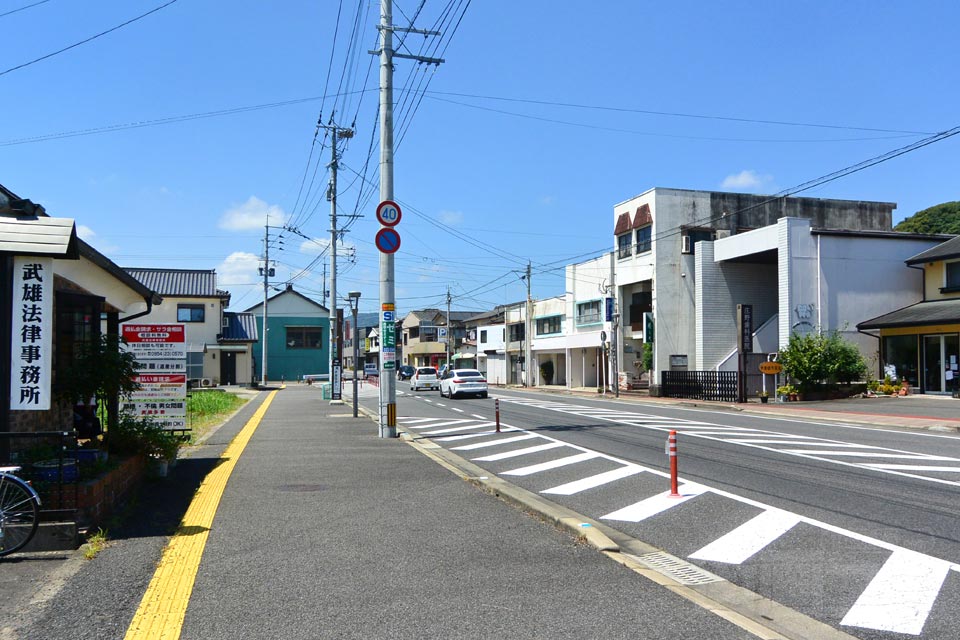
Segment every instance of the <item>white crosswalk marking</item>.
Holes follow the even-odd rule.
[[[492,441],[451,447],[451,450],[458,451],[466,451],[489,447],[502,445],[540,437],[534,434],[526,434]]]
[[[470,424],[462,424],[452,427],[448,427],[441,429],[434,429],[435,424],[427,428],[432,429],[428,431],[420,431],[421,435],[436,435],[448,433],[459,432],[466,430],[488,427],[496,425],[494,422],[486,422],[476,423],[473,421],[463,421]]]
[[[616,469],[598,474],[576,481],[567,483],[543,491],[540,493],[558,495],[573,495],[582,491],[601,486],[608,483],[640,473],[645,470],[641,467],[632,465],[628,465]]]
[[[629,506],[605,515],[601,519],[626,521],[631,522],[638,522],[668,510],[700,495],[706,491],[705,487],[691,483],[686,483],[679,488],[680,496],[676,497],[670,496],[669,492],[661,493]]]
[[[905,471],[917,471],[940,472],[949,472],[960,473],[960,467],[946,466],[933,466],[915,465],[893,464],[865,464],[865,466],[877,469],[881,469]]]
[[[842,620],[842,625],[916,635],[920,634],[948,572],[951,565],[944,561],[906,550],[899,550],[894,552]]]
[[[564,443],[560,442],[550,442],[545,444],[518,450],[501,453],[479,458],[474,458],[473,461],[496,461],[540,452],[559,447],[568,446]]]
[[[689,556],[693,559],[705,560],[740,565],[800,522],[800,518],[795,514],[779,510],[770,510],[762,513],[730,532],[707,545]]]
[[[463,419],[454,419],[452,420],[447,420],[435,421],[431,424],[426,425],[422,424],[418,426],[410,425],[414,428],[433,428],[446,426],[458,424],[463,425],[461,424],[473,423],[473,420]]]
[[[586,452],[555,460],[516,469],[505,472],[501,475],[522,476],[530,475],[544,471],[597,458],[599,454],[590,452]]]
[[[891,453],[884,453],[869,451],[865,452],[861,451],[838,450],[836,451],[817,451],[817,455],[823,455],[847,457],[893,458],[897,459],[914,460],[926,460],[933,461],[954,460],[949,457]],[[808,453],[809,450],[796,449],[796,450],[786,449],[785,452],[792,453]],[[960,467],[952,468],[960,472]]]
[[[483,436],[495,435],[497,432],[494,430],[488,430],[479,432],[440,437],[433,439],[437,442],[449,442],[480,437]],[[519,429],[512,427],[504,427],[501,428],[501,432],[506,432],[519,431]]]

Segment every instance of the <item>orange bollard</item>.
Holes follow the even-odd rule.
[[[669,431],[667,451],[670,461],[671,497],[680,497],[678,489],[678,471],[677,448],[677,436],[676,431]]]
[[[496,432],[499,433],[501,432],[500,425],[500,408],[499,397],[495,401],[495,405],[496,427]]]

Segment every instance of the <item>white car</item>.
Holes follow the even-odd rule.
[[[437,370],[433,367],[417,367],[414,373],[410,379],[410,387],[411,391],[417,391],[421,389],[435,389],[439,388],[439,381],[437,375]]]
[[[488,387],[486,379],[480,371],[473,369],[453,369],[446,372],[440,380],[440,395],[453,398],[461,394],[475,394],[484,399],[488,396]]]

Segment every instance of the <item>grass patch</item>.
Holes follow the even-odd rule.
[[[187,423],[191,428],[191,442],[194,442],[213,426],[219,424],[240,407],[247,403],[246,399],[230,393],[218,391],[194,391],[187,395]]]
[[[85,545],[83,553],[84,557],[88,560],[94,559],[107,545],[107,532],[101,528],[95,533],[89,536]]]

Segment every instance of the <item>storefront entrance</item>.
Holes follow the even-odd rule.
[[[960,363],[960,337],[955,333],[945,335],[926,335],[922,337],[923,376],[924,388],[925,393],[951,393],[957,388]]]

